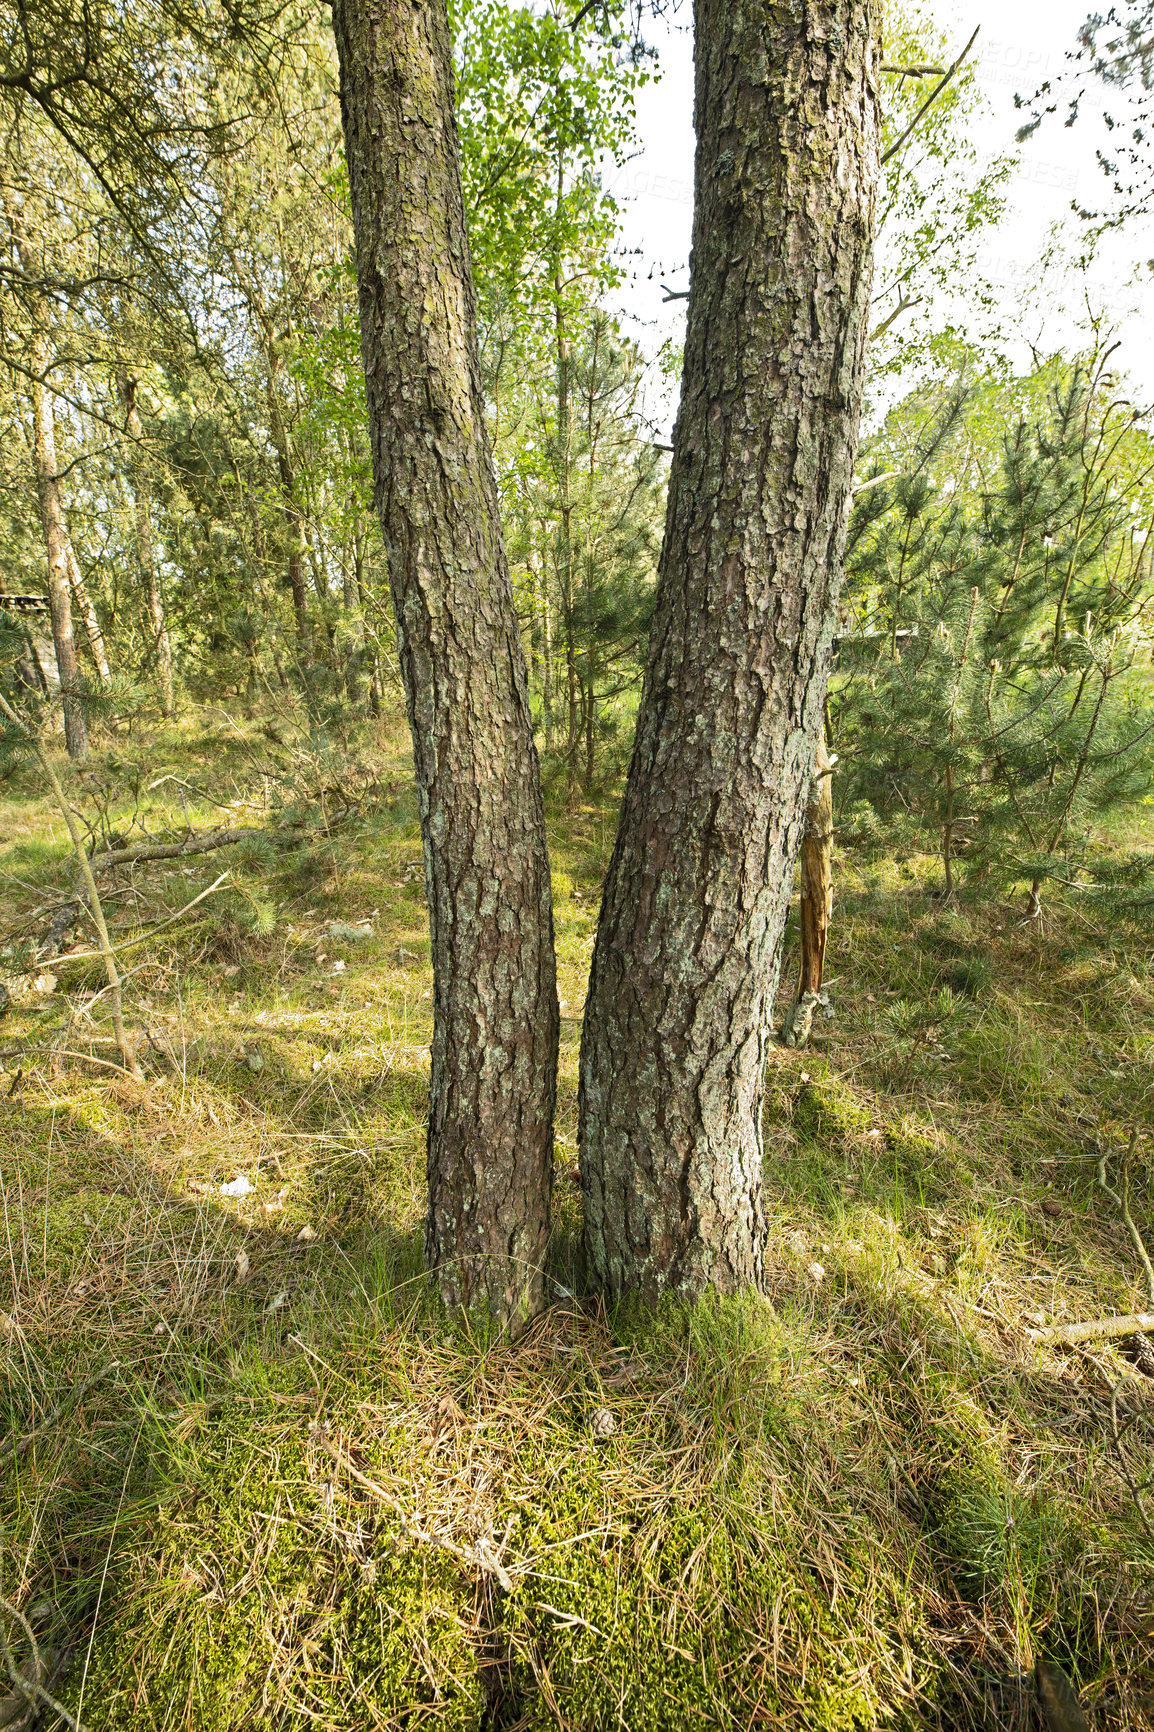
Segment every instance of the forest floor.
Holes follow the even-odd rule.
[[[1041,1724],[1029,1672],[1039,1655],[1066,1668],[1096,1728],[1154,1728],[1154,1502],[1141,1487],[1154,1457],[1154,1354],[1130,1344],[1032,1345],[1030,1328],[1148,1307],[1141,1263],[1116,1206],[1096,1182],[1101,1152],[1116,1188],[1131,1127],[1154,1124],[1154,931],[1058,902],[1027,926],[1020,900],[943,906],[932,860],[877,865],[840,855],[828,977],[837,1015],[810,1051],[774,1054],[766,1114],[767,1294],[613,1315],[582,1296],[575,1138],[579,1017],[613,819],[608,806],[556,811],[551,822],[563,1017],[553,1307],[517,1344],[476,1338],[449,1322],[422,1277],[423,1139],[431,986],[419,832],[403,733],[383,727],[320,752],[273,724],[205,708],[183,724],[101,743],[78,801],[107,840],[249,824],[261,833],[220,853],[111,871],[102,880],[117,942],[149,932],[227,873],[210,897],[123,957],[143,1078],[116,1070],[99,961],[51,956],[46,934],[77,889],[63,826],[28,767],[0,784],[1,969],[12,998],[0,1028],[0,1627],[16,1671],[89,1729],[656,1728],[1030,1727]],[[1134,1221],[1154,1228],[1148,1154],[1129,1178]],[[25,1699],[0,1678],[0,1724],[20,1724]],[[81,919],[71,949],[92,949]]]

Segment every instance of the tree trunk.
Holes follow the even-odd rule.
[[[435,987],[428,1145],[429,1208],[425,1251],[449,1306],[485,1309],[515,1329],[544,1304],[558,1032],[550,879],[523,651],[500,528],[476,344],[474,299],[460,181],[446,0],[334,0],[333,17],[341,67],[341,98],[357,248],[360,310],[377,502],[384,534],[414,754],[425,857]]]
[[[579,683],[576,657],[572,530],[573,509],[572,488],[572,357],[565,302],[564,261],[559,251],[554,263],[553,291],[556,368],[556,457],[554,466],[558,492],[557,564],[560,598],[565,621],[568,710],[566,753],[568,789],[572,799],[576,759],[580,741]],[[564,232],[564,157],[559,154],[556,167],[557,175],[555,217],[558,235]]]
[[[94,655],[101,679],[111,678],[98,621],[89,601],[69,539],[59,484],[52,396],[46,382],[51,360],[43,288],[30,286],[43,275],[42,264],[27,233],[22,197],[4,180],[0,189],[8,222],[24,276],[29,280],[33,319],[31,354],[33,427],[32,456],[47,552],[49,606],[62,700],[66,743],[70,756],[81,761],[87,757],[88,743],[72,625],[70,585],[75,577],[88,608],[86,612]]]
[[[136,527],[139,556],[146,589],[162,714],[166,719],[173,715],[175,707],[171,648],[152,533],[151,504],[147,481],[137,456],[133,457],[133,475]],[[138,446],[143,438],[143,425],[136,403],[136,382],[122,369],[117,376],[118,393],[125,416],[126,432]]]
[[[277,398],[274,374],[276,365],[275,351],[270,337],[267,354],[267,401],[270,431],[276,453],[281,490],[281,512],[287,546],[287,582],[292,598],[297,631],[298,649],[301,670],[306,676],[313,666],[313,655],[304,578],[305,520],[297,496],[297,480],[292,462],[288,438]]]
[[[70,536],[66,533],[65,545],[71,590],[85,624],[85,631],[101,683],[106,687],[111,681],[111,671],[99,618],[81,571]]]
[[[66,745],[70,757],[83,762],[89,750],[72,625],[68,538],[60,491],[55,444],[55,431],[51,394],[43,382],[49,363],[47,339],[41,332],[34,340],[32,355],[33,450],[43,531],[47,555],[47,584],[53,639],[60,682]]]
[[[767,0],[695,0],[697,141],[693,258],[684,371],[656,608],[632,762],[604,895],[584,1023],[580,1083],[581,1163],[589,1273],[608,1293],[735,1289],[761,1278],[763,1237],[761,1103],[782,936],[823,707],[860,406],[870,290],[878,150],[879,0],[770,5]]]
[[[552,752],[554,744],[554,695],[555,687],[552,636],[547,580],[543,566],[542,575],[542,595],[543,695],[544,738],[547,752]]]

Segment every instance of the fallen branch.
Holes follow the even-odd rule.
[[[22,1047],[18,1049],[9,1049],[0,1054],[0,1059],[6,1060],[11,1058],[22,1059],[26,1057],[34,1058],[39,1057],[55,1059],[72,1059],[92,1064],[98,1067],[113,1071],[119,1075],[124,1074],[123,1066],[100,1058],[93,1053],[84,1053],[65,1048],[45,1047]]]
[[[231,874],[227,872],[218,877],[216,881],[178,911],[148,931],[135,937],[109,946],[113,952],[120,952],[146,942],[163,930],[179,920],[192,909],[221,887]],[[90,959],[105,952],[101,950],[85,952],[65,952],[53,959],[58,964]]]
[[[113,1361],[89,1378],[78,1387],[70,1390],[63,1400],[31,1431],[8,1440],[0,1448],[0,1464],[12,1456],[19,1458],[37,1438],[52,1427],[62,1414],[81,1399],[94,1385],[119,1368],[120,1361]]]
[[[94,870],[104,871],[116,867],[197,855],[239,843],[248,837],[264,833],[255,828],[248,827],[236,829],[219,829],[200,836],[190,835],[180,842],[107,851],[92,857],[91,864]]]
[[[6,1634],[0,1626],[0,1646],[10,1678],[16,1692],[34,1708],[45,1706],[58,1716],[72,1732],[85,1732],[82,1723],[71,1715],[44,1687],[39,1681],[25,1677],[17,1666]],[[10,1617],[22,1627],[28,1641],[33,1665],[38,1673],[45,1671],[34,1632],[28,1620],[18,1608],[0,1596],[0,1612]]]
[[[1034,1344],[1058,1344],[1075,1345],[1089,1341],[1110,1339],[1133,1334],[1154,1334],[1154,1313],[1137,1313],[1128,1315],[1105,1317],[1062,1325],[1055,1325],[1028,1331],[1027,1338]]]

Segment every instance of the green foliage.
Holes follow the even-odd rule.
[[[976,142],[975,119],[985,103],[974,62],[966,61],[929,110],[912,126],[939,76],[909,77],[894,71],[883,74],[883,176],[878,217],[878,253],[870,359],[872,378],[948,369],[954,344],[963,339],[993,354],[1002,340],[1004,318],[996,289],[983,273],[980,252],[983,240],[1005,211],[1004,188],[1015,163],[1008,155],[983,163]],[[884,57],[888,66],[949,66],[964,46],[962,33],[945,35],[934,17],[915,1],[887,10]]]
[[[472,252],[482,313],[489,318],[498,307],[515,319],[521,333],[545,321],[560,294],[570,312],[590,306],[621,277],[612,256],[618,207],[598,182],[602,156],[621,156],[634,142],[635,95],[648,76],[644,60],[622,29],[629,7],[617,3],[590,9],[575,28],[569,9],[553,2],[541,8],[519,5],[513,0],[455,0],[453,7],[461,163]],[[571,280],[577,260],[582,277]]]
[[[839,741],[849,765],[841,793],[848,807],[865,800],[884,821],[936,832],[949,891],[956,859],[993,884],[1025,880],[1036,893],[1047,878],[1081,882],[1091,824],[1142,799],[1154,784],[1154,720],[1140,654],[1154,588],[1147,540],[1154,461],[1146,432],[1133,411],[1117,402],[1105,355],[1079,365],[1044,369],[1045,398],[1027,391],[1032,401],[988,455],[982,451],[982,394],[958,392],[929,409],[899,480],[864,492],[855,511],[849,538],[847,616],[832,699]]]

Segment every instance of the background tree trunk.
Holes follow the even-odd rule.
[[[87,758],[88,742],[72,623],[68,536],[59,485],[51,393],[43,382],[49,363],[47,339],[41,334],[34,339],[32,358],[33,451],[41,516],[47,555],[47,587],[55,653],[60,683],[66,745],[69,755],[78,762]]]
[[[268,350],[267,400],[270,429],[276,451],[282,498],[281,508],[287,552],[287,584],[292,596],[301,669],[306,675],[314,666],[304,578],[305,527],[304,516],[297,495],[297,481],[287,434],[277,401],[274,375],[276,363],[275,351],[270,338]]]
[[[455,127],[449,29],[444,0],[335,0],[333,18],[341,66],[341,97],[357,247],[360,312],[376,490],[396,615],[398,650],[412,734],[424,846],[435,985],[428,1160],[427,1256],[450,1306],[487,1305],[514,1329],[542,1306],[549,1214],[558,1027],[549,868],[522,647],[502,539],[485,423]]]
[[[667,523],[641,709],[619,832],[605,888],[583,1029],[580,1099],[581,1165],[590,1274],[609,1293],[733,1289],[761,1278],[763,1240],[761,1102],[782,935],[823,706],[859,417],[870,289],[878,136],[879,1],[696,0],[696,156],[693,260],[681,408],[675,435]]]
[[[162,713],[166,719],[173,715],[175,707],[171,650],[152,532],[151,503],[147,481],[141,469],[138,452],[133,459],[133,480],[138,551],[146,588]],[[136,403],[136,382],[122,369],[117,376],[118,391],[125,416],[126,431],[137,445],[143,440],[143,425]]]
[[[65,545],[71,590],[85,623],[85,631],[101,683],[107,687],[111,681],[111,670],[97,610],[84,580],[70,535],[66,532]]]

